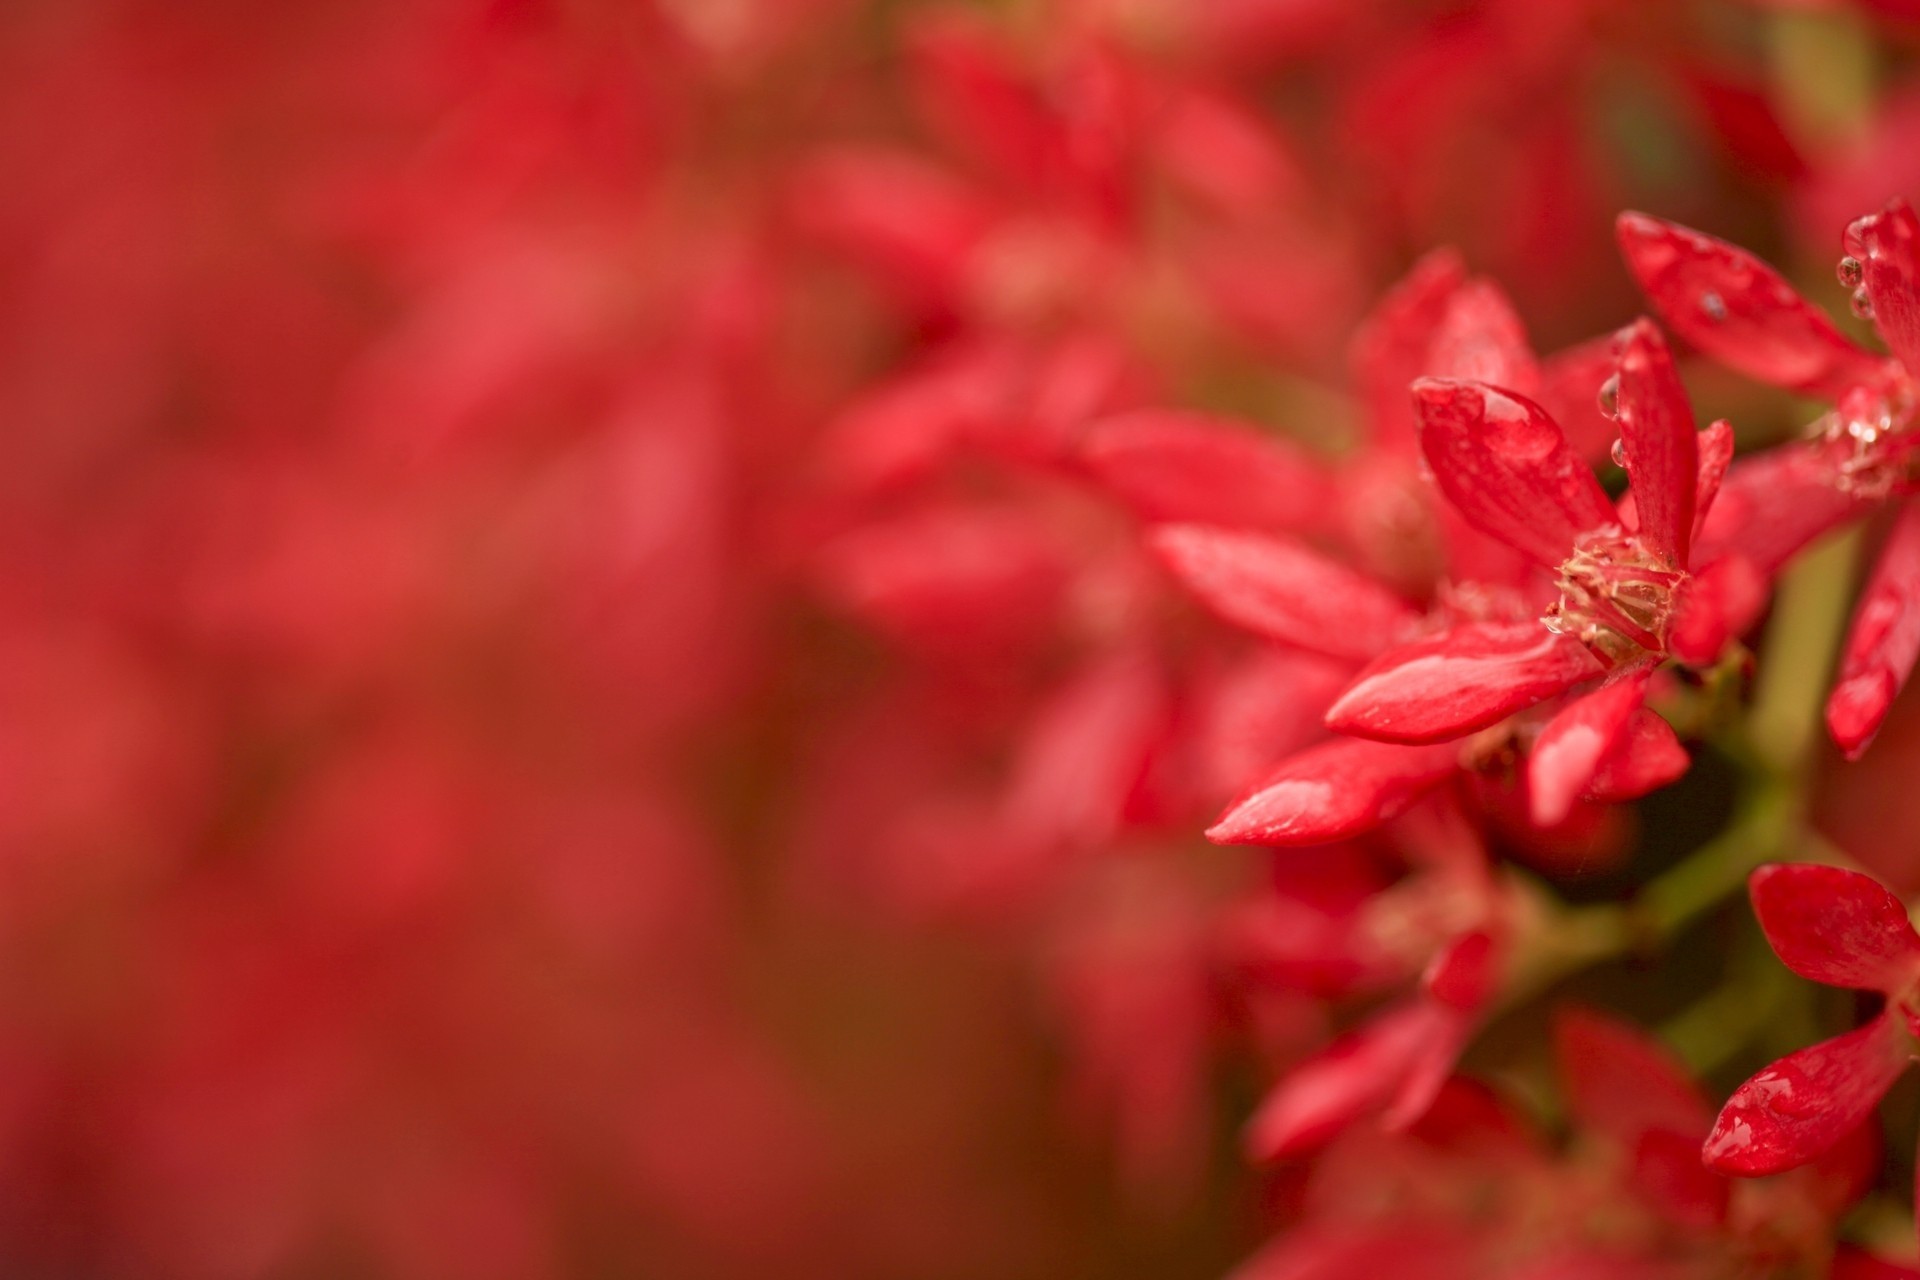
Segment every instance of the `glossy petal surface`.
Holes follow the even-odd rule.
[[[1331,842],[1367,831],[1400,813],[1457,769],[1457,750],[1450,745],[1414,747],[1346,739],[1332,741],[1293,756],[1235,802],[1206,835],[1217,843],[1285,845],[1306,845]]]
[[[1364,669],[1328,712],[1327,725],[1336,731],[1388,742],[1434,742],[1474,732],[1602,672],[1600,664],[1585,647],[1534,622],[1463,625],[1387,653]]]
[[[1709,1168],[1743,1177],[1780,1173],[1808,1163],[1839,1141],[1871,1112],[1908,1062],[1908,1037],[1885,1012],[1863,1027],[1791,1054],[1761,1071],[1737,1089],[1718,1117],[1702,1151]]]
[[[1528,764],[1530,806],[1533,820],[1541,826],[1553,826],[1566,818],[1578,798],[1590,787],[1601,765],[1621,737],[1645,697],[1648,674],[1644,671],[1614,680],[1568,703],[1553,717],[1535,742]]]
[[[1639,213],[1625,213],[1617,221],[1618,236],[1628,266],[1666,323],[1690,344],[1753,378],[1802,393],[1833,399],[1855,384],[1877,377],[1883,361],[1842,336],[1827,317],[1798,294],[1777,272],[1744,250],[1710,236]]]
[[[1879,213],[1858,221],[1850,230],[1857,236],[1864,254],[1864,286],[1871,301],[1873,321],[1883,340],[1910,372],[1920,369],[1920,221],[1905,200],[1897,199]]]
[[[1749,886],[1754,911],[1769,942],[1784,964],[1803,977],[1837,987],[1899,992],[1920,976],[1920,936],[1916,936],[1903,903],[1874,878],[1845,868],[1812,864],[1764,866],[1751,875]]]
[[[1640,538],[1672,567],[1686,566],[1694,518],[1699,472],[1698,450],[1692,410],[1664,342],[1653,323],[1642,319],[1623,332],[1618,362],[1618,423],[1626,450],[1626,466],[1633,485]]]
[[[1424,452],[1439,488],[1468,521],[1547,567],[1558,566],[1583,533],[1615,524],[1616,512],[1590,470],[1542,408],[1519,396],[1478,383],[1423,379],[1412,387]]]

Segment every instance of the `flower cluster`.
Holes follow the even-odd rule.
[[[0,23],[0,1162],[0,1274],[246,1280],[1222,1275],[1251,1280],[1920,1277],[1902,1073],[1920,1038],[1920,936],[1908,922],[1920,704],[1902,692],[1920,652],[1920,223],[1911,0],[347,0],[321,5],[23,0]]]

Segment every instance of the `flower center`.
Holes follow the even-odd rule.
[[[1541,621],[1553,632],[1580,640],[1610,667],[1644,652],[1664,654],[1677,591],[1688,575],[1671,567],[1644,547],[1639,539],[1614,526],[1585,535],[1559,569],[1560,599],[1549,606]]]

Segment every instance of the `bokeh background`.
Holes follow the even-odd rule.
[[[1287,1217],[1289,1180],[1245,1166],[1235,1136],[1270,1071],[1324,1036],[1327,1003],[1263,975],[1236,925],[1267,864],[1199,834],[1248,771],[1313,731],[1285,692],[1338,676],[1248,652],[1171,592],[1139,550],[1136,510],[1062,461],[1086,421],[1144,403],[1235,413],[1316,457],[1339,458],[1368,414],[1406,412],[1346,376],[1355,327],[1421,255],[1445,245],[1507,289],[1543,352],[1608,332],[1642,307],[1611,243],[1614,214],[1636,207],[1748,244],[1845,317],[1832,267],[1845,221],[1920,186],[1920,6],[1645,0],[13,0],[0,9],[0,1273],[19,1277],[886,1278],[1223,1275]],[[1897,885],[1920,886],[1910,824],[1920,719],[1909,711],[1822,798],[1840,840]],[[1731,785],[1708,759],[1681,798],[1521,856],[1593,894],[1706,834]],[[1797,432],[1805,408],[1690,362],[1702,417],[1731,415],[1749,446]],[[1307,473],[1272,477],[1275,520],[1329,501]],[[1387,501],[1323,517],[1393,523]]]

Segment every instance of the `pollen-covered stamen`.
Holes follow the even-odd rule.
[[[1542,620],[1551,631],[1580,640],[1604,662],[1614,666],[1643,652],[1664,653],[1677,591],[1688,575],[1669,566],[1643,546],[1639,539],[1615,526],[1586,535],[1559,569],[1560,599],[1549,607]]]

